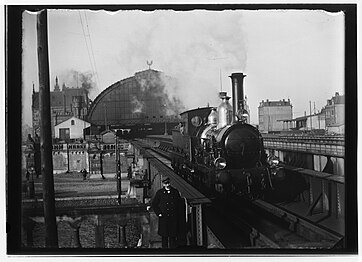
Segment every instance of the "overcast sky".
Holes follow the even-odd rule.
[[[263,99],[275,100],[290,99],[293,106],[293,116],[297,117],[309,112],[309,101],[319,110],[326,105],[326,100],[331,98],[336,92],[344,95],[344,14],[309,10],[207,11],[199,10],[178,12],[166,10],[152,12],[134,11],[122,11],[112,13],[101,11],[95,12],[84,10],[48,10],[48,21],[49,53],[51,90],[55,83],[55,77],[58,76],[60,85],[77,86],[76,80],[69,78],[70,72],[91,75],[94,85],[89,97],[94,100],[99,93],[117,81],[134,75],[134,73],[148,68],[146,61],[153,61],[152,68],[180,80],[181,90],[176,94],[188,109],[207,105],[218,106],[219,102],[217,95],[221,88],[231,96],[231,82],[228,76],[234,72],[242,72],[248,76],[244,79],[245,92],[251,112],[251,123],[258,123],[258,106]],[[23,16],[23,97],[24,123],[31,125],[31,104],[32,82],[38,92],[38,81],[36,43],[36,14],[27,12]]]

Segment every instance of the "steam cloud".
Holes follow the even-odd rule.
[[[60,88],[62,87],[63,83],[68,87],[75,88],[84,88],[88,93],[93,92],[97,92],[96,84],[94,80],[94,75],[90,72],[80,72],[76,70],[72,69],[64,71],[58,76],[58,80]]]
[[[177,97],[173,96],[174,92],[170,93],[169,90],[177,90],[177,82],[173,79],[166,76],[162,73],[158,74],[148,74],[151,72],[147,71],[136,74],[136,80],[138,83],[141,91],[132,96],[131,102],[134,108],[132,113],[143,113],[147,114],[173,116],[180,114],[185,108],[181,101]],[[160,105],[156,108],[147,103],[147,101],[156,101]]]
[[[142,22],[132,24],[136,16],[133,12],[120,13],[129,20],[135,34],[123,36],[128,39],[123,45],[122,49],[117,56],[117,61],[128,61],[124,65],[129,74],[139,67],[140,61],[152,59],[156,68],[179,80],[178,88],[172,85],[165,84],[165,91],[172,102],[184,104],[187,109],[205,106],[209,103],[214,106],[219,105],[218,93],[220,89],[220,70],[222,75],[223,89],[230,93],[231,81],[227,78],[232,72],[241,71],[246,67],[246,52],[242,26],[242,16],[240,11],[192,11],[186,12],[164,11],[156,11],[152,13],[145,13],[139,12],[138,16],[142,18]]]

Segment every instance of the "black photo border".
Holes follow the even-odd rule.
[[[357,195],[357,4],[201,4],[189,4],[185,5],[171,4],[156,4],[150,5],[144,4],[142,5],[20,5],[4,5],[5,19],[5,86],[6,105],[5,131],[7,195],[6,204],[7,255],[14,255],[102,255],[121,256],[171,255],[222,256],[271,255],[340,254],[358,254]],[[26,10],[33,11],[38,11],[44,9],[85,9],[98,10],[102,9],[111,11],[122,10],[141,10],[150,11],[162,9],[169,9],[181,11],[200,9],[209,10],[241,9],[245,10],[292,9],[314,10],[318,9],[333,12],[343,11],[345,15],[345,106],[345,133],[346,137],[345,144],[345,212],[345,248],[341,250],[273,250],[269,249],[265,250],[252,249],[242,250],[227,250],[223,253],[210,249],[190,250],[179,253],[170,253],[163,250],[150,250],[144,249],[131,250],[85,249],[81,250],[63,249],[52,250],[46,249],[25,250],[21,245],[21,163],[22,97],[22,58],[22,12]]]

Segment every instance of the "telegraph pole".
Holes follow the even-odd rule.
[[[37,16],[37,42],[38,46],[37,50],[38,54],[39,93],[40,125],[40,141],[41,163],[41,170],[43,185],[43,201],[45,225],[45,244],[47,248],[58,248],[58,238],[56,221],[55,210],[54,182],[53,175],[52,152],[51,118],[50,109],[50,90],[49,71],[48,48],[47,19],[47,9],[40,11]]]
[[[309,101],[310,109],[310,123],[311,127],[310,127],[312,131],[312,112],[311,105],[311,101]]]
[[[69,148],[69,143],[70,141],[69,140],[71,139],[67,138],[66,138],[67,154],[67,169],[66,173],[70,173],[70,163]]]

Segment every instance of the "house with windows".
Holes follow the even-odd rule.
[[[334,93],[336,94],[332,98],[327,100],[327,104],[324,109],[325,110],[325,114],[326,128],[328,133],[331,133],[344,134],[345,130],[345,97],[344,95],[340,95],[339,92]]]
[[[54,132],[55,138],[61,139],[62,140],[77,139],[81,139],[85,138],[83,133],[86,128],[90,127],[91,124],[88,122],[74,116],[72,116],[62,122],[58,124],[54,127]]]
[[[277,101],[269,101],[268,98],[265,102],[263,99],[258,108],[259,124],[259,129],[261,133],[267,133],[278,132],[282,131],[284,127],[283,124],[283,120],[291,120],[293,115],[292,110],[292,105],[290,99],[286,100],[285,99]]]

